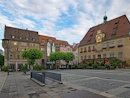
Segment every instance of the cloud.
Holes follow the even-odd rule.
[[[108,20],[115,18],[121,15],[126,14],[130,20],[130,7],[129,5],[130,1],[128,0],[95,0],[46,0],[12,0],[11,2],[8,0],[1,0],[0,3],[0,23],[15,27],[18,27],[24,29],[28,28],[29,29],[37,31],[41,34],[56,37],[57,39],[66,40],[71,44],[74,42],[80,42],[80,41],[87,32],[90,27],[97,25],[103,22],[103,16],[105,15],[105,11],[106,11],[108,18]],[[3,38],[3,33],[4,27],[0,32],[2,35],[0,38]]]

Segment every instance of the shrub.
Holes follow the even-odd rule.
[[[105,69],[105,66],[99,66],[96,68],[101,69]]]
[[[90,65],[87,63],[86,62],[83,66],[84,69],[85,67],[85,69]]]
[[[78,65],[74,65],[74,69],[78,69]]]
[[[96,69],[97,69],[98,65],[97,64],[93,64],[93,68]]]
[[[33,66],[33,70],[35,70],[39,71],[43,69],[43,66],[38,65],[34,65],[36,66]]]
[[[3,66],[2,69],[3,71],[7,71],[8,67],[7,69],[7,66]]]
[[[78,69],[83,69],[83,66],[78,66]]]
[[[104,62],[102,62],[101,61],[100,66],[104,66]]]
[[[108,69],[110,69],[110,66],[106,64],[105,67]]]
[[[28,69],[27,68],[26,66],[22,66],[22,69],[23,71]]]
[[[91,62],[89,62],[89,66],[92,66],[93,63]]]

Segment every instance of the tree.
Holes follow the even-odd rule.
[[[38,49],[33,48],[31,49],[27,50],[29,51],[25,50],[22,52],[22,57],[27,59],[28,64],[30,65],[34,65],[35,63],[36,58],[37,59],[41,59],[43,57],[43,53]]]
[[[3,66],[4,64],[4,56],[0,54],[0,66]]]
[[[71,52],[67,52],[66,54],[65,52],[64,59],[66,61],[67,65],[70,64],[68,63],[74,59],[74,54]]]
[[[53,52],[55,53],[51,53],[49,58],[51,62],[52,61],[55,61],[55,68],[56,66],[56,61],[58,60],[59,61],[64,59],[64,53],[62,52]]]

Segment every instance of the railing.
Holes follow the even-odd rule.
[[[43,76],[45,73],[45,77],[46,77],[56,80],[61,81],[61,74],[57,73],[49,72],[42,72]]]
[[[33,78],[43,83],[45,83],[45,75],[44,74],[40,74],[34,71],[32,71],[31,74],[31,78]]]

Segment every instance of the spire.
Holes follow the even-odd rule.
[[[105,16],[103,17],[104,21],[104,24],[108,23],[107,22],[106,10],[105,12]]]

